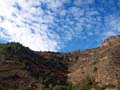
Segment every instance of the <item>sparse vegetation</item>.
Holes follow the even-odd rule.
[[[19,85],[17,89],[18,90],[29,90],[28,86],[27,86],[23,84],[21,85]]]
[[[75,90],[90,90],[92,87],[92,82],[89,76],[87,75],[75,88]]]
[[[120,81],[118,81],[117,88],[117,90],[120,90]]]
[[[110,76],[110,81],[111,80],[116,81],[116,78],[113,78],[115,77],[119,78],[120,78],[120,44],[118,41],[118,43],[112,46],[105,47],[101,48],[90,49],[83,51],[77,51],[68,53],[50,52],[35,52],[26,47],[25,47],[18,43],[14,43],[0,44],[0,79],[1,81],[0,86],[0,90],[36,90],[37,87],[41,89],[40,85],[43,85],[44,90],[89,90],[93,87],[97,90],[103,90],[107,87],[113,88],[116,87],[116,89],[120,90],[120,84],[119,82],[116,86],[111,81],[109,86],[106,86],[106,79],[108,79],[107,76],[109,76],[109,73],[114,76],[112,79]],[[74,87],[72,84],[68,84],[68,81],[74,84]],[[103,82],[105,83],[105,87],[104,88]],[[105,79],[104,80],[104,76],[107,78]],[[101,86],[96,86],[96,85],[100,85]]]
[[[46,90],[74,90],[74,88],[72,84],[68,84],[64,85],[57,85],[50,87],[43,89]]]
[[[106,86],[97,86],[99,85],[95,86],[95,89],[98,90],[104,90]]]
[[[96,72],[98,68],[96,67],[94,67],[93,70],[93,72]]]
[[[0,90],[5,90],[4,86],[0,81]]]

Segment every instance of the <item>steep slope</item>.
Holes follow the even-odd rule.
[[[56,84],[65,85],[67,77],[66,76],[67,71],[67,67],[64,62],[60,60],[62,56],[58,54],[46,52],[45,56],[44,57],[44,53],[40,53],[31,51],[29,48],[25,47],[18,43],[10,43],[6,44],[1,44],[0,47],[0,78],[1,88],[4,88],[4,90],[16,90],[20,88],[27,88],[27,90],[37,90],[37,88],[41,87],[48,88],[48,86],[55,86]]]
[[[108,87],[108,90],[113,90],[119,86],[120,78],[120,38],[119,36],[113,37],[113,36],[104,41],[100,47],[94,49],[90,49],[82,52],[83,54],[77,61],[74,65],[71,66],[71,71],[68,75],[69,79],[68,80],[74,84],[80,84],[82,80],[88,76],[89,76],[92,82],[91,87],[95,89],[96,90],[100,90],[97,88],[102,88],[101,90],[107,89]],[[77,90],[79,90],[78,88]]]
[[[35,52],[30,50],[29,48],[25,47],[18,43],[14,43],[0,44],[0,90],[92,90],[90,89],[97,90],[120,90],[120,37],[118,36],[112,36],[104,41],[98,48],[94,48],[83,51],[77,51],[65,53],[55,52]]]

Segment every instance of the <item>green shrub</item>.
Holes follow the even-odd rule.
[[[88,77],[90,76],[86,76],[74,89],[75,90],[90,90],[92,87],[92,82],[90,78]]]
[[[0,90],[5,90],[4,86],[1,84],[0,85]]]
[[[18,90],[29,90],[28,87],[29,86],[23,85],[19,85],[17,89]]]
[[[95,72],[99,69],[96,67],[95,67],[93,68],[93,72]]]
[[[68,90],[64,87],[66,86],[60,85],[55,85],[57,86],[53,87],[53,90]]]
[[[107,87],[105,86],[96,86],[95,89],[98,90],[103,90]]]
[[[67,84],[65,85],[56,85],[51,87],[47,87],[43,89],[45,90],[74,90],[73,85],[71,84]]]
[[[50,88],[44,88],[44,90],[53,90]]]
[[[120,81],[118,81],[117,88],[117,90],[120,90]]]

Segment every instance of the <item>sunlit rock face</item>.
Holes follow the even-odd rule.
[[[111,37],[107,39],[102,43],[100,47],[102,48],[103,47],[107,47],[112,45],[116,43],[120,40],[120,37],[118,36],[111,36]]]

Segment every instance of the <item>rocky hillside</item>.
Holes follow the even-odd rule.
[[[14,43],[0,44],[0,90],[120,90],[120,37],[118,36],[112,36],[104,41],[100,46],[100,47],[90,49],[83,51],[77,51],[65,53],[55,52],[35,52],[30,50],[29,48],[25,47],[18,43]]]

